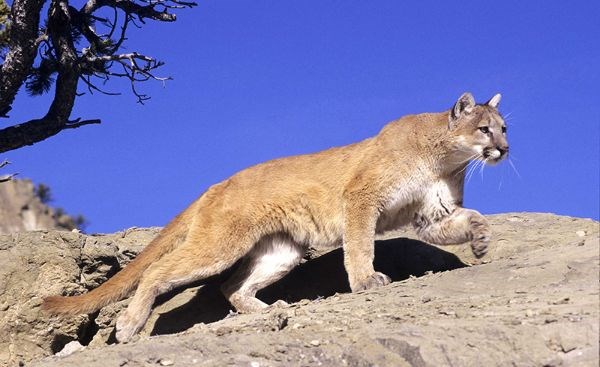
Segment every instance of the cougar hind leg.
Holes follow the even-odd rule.
[[[255,312],[270,306],[255,297],[257,292],[280,279],[301,262],[306,247],[301,246],[285,236],[281,235],[275,236],[268,236],[260,240],[254,247],[242,260],[239,267],[229,280],[224,283],[221,289],[224,295],[235,308],[237,312],[244,313]],[[280,299],[271,306],[282,306],[288,304]]]
[[[142,328],[149,316],[156,297],[173,289],[211,276],[219,273],[231,266],[236,261],[251,247],[254,241],[242,238],[236,238],[237,246],[226,246],[209,241],[205,242],[190,236],[184,243],[152,265],[146,270],[134,295],[126,310],[118,317],[116,325],[116,337],[119,342],[127,341]],[[230,251],[224,251],[225,247]]]

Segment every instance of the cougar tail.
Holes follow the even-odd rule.
[[[190,215],[192,211],[188,209],[172,220],[146,248],[131,262],[122,270],[95,289],[85,294],[74,296],[51,296],[44,299],[40,308],[50,314],[59,314],[72,315],[95,312],[103,307],[126,297],[138,284],[144,271],[154,262],[172,250],[186,238],[191,220]]]

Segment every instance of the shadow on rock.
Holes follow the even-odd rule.
[[[314,299],[331,296],[337,293],[351,292],[343,264],[343,256],[342,249],[336,249],[324,255],[306,262],[298,266],[284,278],[259,292],[257,297],[268,303],[281,299],[291,303],[304,299]],[[429,271],[437,272],[451,270],[467,266],[455,255],[436,247],[417,240],[401,238],[375,242],[375,269],[384,273],[391,277],[394,282],[406,279],[410,276],[420,276]],[[161,315],[155,323],[151,335],[176,333],[183,331],[198,323],[211,323],[222,319],[228,314],[232,307],[219,291],[219,286],[234,270],[235,266],[223,274],[203,282],[204,286],[200,288],[190,301]],[[166,302],[181,289],[159,298],[159,303]]]

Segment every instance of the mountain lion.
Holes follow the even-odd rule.
[[[53,296],[45,299],[42,308],[53,314],[91,313],[136,291],[128,307],[119,317],[116,324],[116,337],[120,342],[129,340],[146,322],[156,297],[174,288],[220,273],[240,260],[240,265],[230,279],[223,284],[222,291],[238,312],[252,312],[269,306],[255,297],[257,291],[280,279],[299,263],[308,247],[327,248],[343,247],[345,267],[352,292],[389,284],[391,279],[373,268],[375,234],[412,223],[423,240],[439,245],[455,244],[471,241],[472,252],[478,257],[485,255],[490,237],[489,223],[478,211],[462,208],[465,169],[471,159],[494,165],[509,155],[505,123],[497,109],[501,97],[498,93],[485,104],[476,104],[471,93],[464,93],[449,111],[405,116],[386,125],[376,136],[357,143],[316,153],[277,159],[248,168],[211,187],[165,227],[155,239],[126,267],[99,287],[86,294],[69,297]]]

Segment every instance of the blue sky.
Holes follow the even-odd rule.
[[[127,50],[139,50],[166,62],[159,74],[175,78],[164,86],[157,82],[139,86],[153,98],[141,107],[122,82],[108,83],[107,90],[123,90],[123,96],[86,95],[78,99],[72,117],[101,118],[104,123],[64,132],[42,143],[0,155],[13,162],[9,170],[52,187],[55,205],[86,216],[89,221],[88,232],[110,232],[134,226],[163,225],[211,185],[250,165],[276,157],[313,152],[333,146],[345,145],[375,135],[385,123],[406,114],[447,110],[464,91],[471,91],[481,103],[499,91],[503,96],[500,109],[508,118],[511,157],[519,175],[506,163],[476,173],[466,185],[465,206],[487,213],[526,211],[547,212],[599,219],[600,63],[600,1],[418,1],[199,1],[199,7],[179,12],[177,22],[170,24],[152,23],[130,34]],[[12,123],[42,116],[48,106],[46,97],[31,98],[21,93],[10,116]]]

